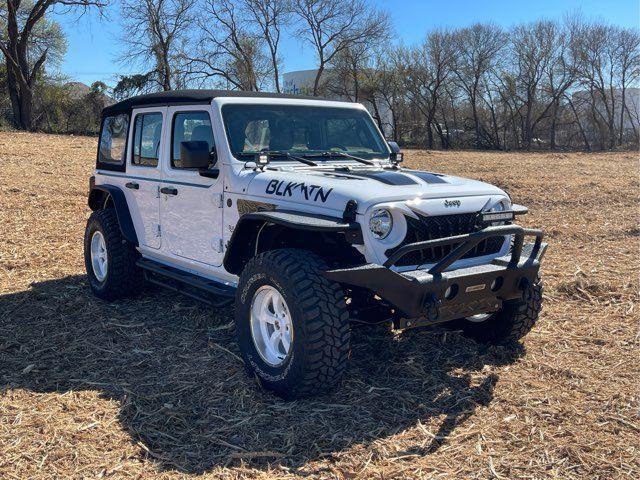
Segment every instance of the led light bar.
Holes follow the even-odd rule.
[[[498,212],[482,212],[482,222],[508,221],[513,220],[515,216],[513,211],[502,211]]]

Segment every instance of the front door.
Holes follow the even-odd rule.
[[[147,108],[133,111],[131,140],[128,150],[127,178],[125,180],[125,193],[139,238],[140,244],[155,249],[159,249],[161,245],[160,226],[160,198],[159,191],[162,174],[159,159],[163,157],[163,150],[166,142],[163,142],[163,127],[166,115],[166,108]]]
[[[194,106],[170,107],[168,111],[168,150],[160,190],[160,210],[162,229],[162,248],[166,253],[197,262],[214,266],[221,265],[223,257],[222,225],[223,201],[222,175],[216,179],[203,176],[196,170],[184,168],[181,163],[180,143],[187,141],[206,141],[213,152],[215,148],[210,112],[210,105]]]

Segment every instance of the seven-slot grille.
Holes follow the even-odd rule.
[[[401,247],[408,244],[423,241],[470,233],[480,230],[488,225],[481,222],[478,212],[440,216],[423,216],[418,214],[418,219],[407,217],[407,234],[401,244],[384,252],[388,257]],[[396,262],[395,266],[411,266],[438,262],[460,244],[454,244],[445,246],[429,248],[408,253]],[[481,242],[461,258],[470,258],[498,253],[504,242],[504,237],[492,237]]]

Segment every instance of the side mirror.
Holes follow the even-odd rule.
[[[204,141],[185,141],[180,143],[180,158],[182,167],[185,168],[199,169],[197,170],[207,169],[211,163],[215,163],[215,156],[212,160],[212,153],[210,152],[208,142]]]
[[[391,151],[390,157],[391,161],[395,164],[398,164],[403,162],[403,154],[400,149],[399,145],[395,142],[389,141],[388,145]]]

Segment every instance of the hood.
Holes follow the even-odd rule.
[[[459,212],[478,211],[489,201],[488,196],[508,197],[504,191],[492,185],[483,182],[445,175],[415,170],[404,169],[392,170],[373,167],[369,168],[331,169],[318,168],[308,169],[268,170],[257,172],[246,189],[249,195],[263,197],[281,203],[303,204],[310,208],[317,209],[332,210],[341,215],[348,201],[353,200],[357,201],[359,214],[366,212],[371,206],[383,203],[410,201],[416,206],[432,204],[431,199],[444,199],[443,208],[451,207]]]

